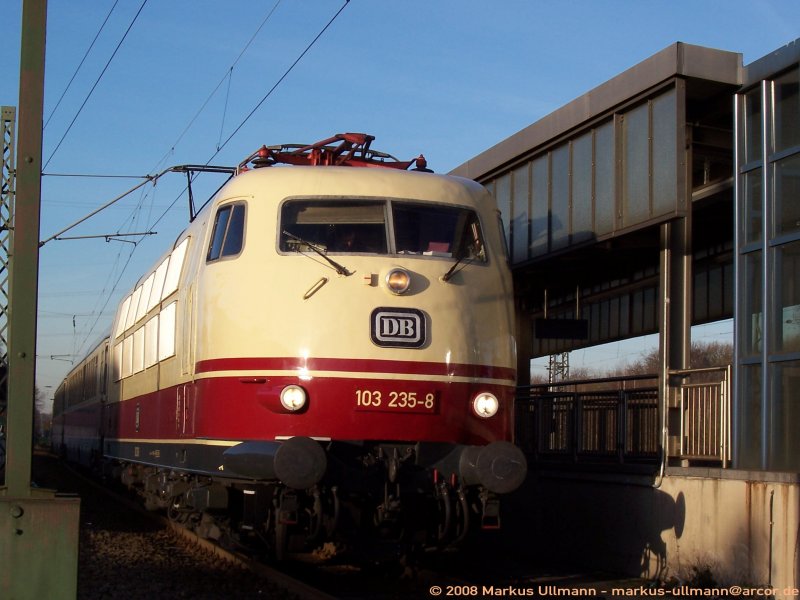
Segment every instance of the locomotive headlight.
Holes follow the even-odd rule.
[[[473,409],[478,416],[484,418],[489,418],[494,416],[497,412],[499,408],[499,401],[492,393],[484,392],[477,395],[473,401]]]
[[[399,295],[405,293],[409,289],[411,281],[410,273],[404,269],[397,267],[390,270],[387,274],[385,280],[387,286],[392,293]]]
[[[294,385],[289,385],[282,390],[280,396],[281,403],[284,408],[290,411],[295,412],[303,408],[307,401],[307,396],[306,392],[302,387]]]

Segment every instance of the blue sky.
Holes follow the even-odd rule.
[[[145,175],[179,163],[236,164],[262,144],[312,142],[342,131],[363,131],[377,136],[374,146],[405,160],[424,152],[433,170],[445,172],[676,41],[740,52],[746,65],[800,36],[800,3],[795,0],[550,1],[360,0],[272,0],[263,1],[147,0],[140,0],[49,0],[45,114],[43,199],[41,237],[46,238],[140,182],[136,179],[58,177],[54,174]],[[110,325],[117,301],[161,254],[187,223],[183,180],[175,174],[143,189],[65,235],[100,235],[118,232],[158,231],[136,244],[99,240],[51,241],[41,251],[37,384],[50,396],[76,355],[88,351]],[[0,50],[8,71],[0,82],[0,105],[17,105],[21,0],[6,1],[0,26]],[[250,118],[245,119],[343,5],[342,12]],[[109,19],[59,106],[53,111],[108,13]],[[130,25],[130,30],[98,83],[98,78]]]

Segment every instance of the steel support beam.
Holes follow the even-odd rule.
[[[677,448],[676,432],[680,430],[679,393],[682,375],[670,376],[671,371],[681,371],[690,368],[692,275],[691,216],[687,216],[661,224],[660,238],[659,307],[659,408],[662,427],[662,469],[665,465],[670,447]],[[670,443],[669,435],[673,436]]]

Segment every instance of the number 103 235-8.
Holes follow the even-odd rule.
[[[401,410],[434,411],[436,403],[436,394],[432,392],[422,393],[418,392],[396,391],[383,392],[379,390],[360,390],[356,391],[356,408],[382,410]]]

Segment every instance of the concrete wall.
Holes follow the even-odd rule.
[[[675,469],[657,485],[650,479],[582,479],[533,474],[507,507],[512,532],[530,549],[532,535],[537,558],[654,579],[687,581],[698,580],[698,573],[710,574],[718,585],[771,585],[779,590],[789,587],[800,587],[798,556],[800,540],[800,483],[778,477],[769,482],[755,474],[718,470],[718,476],[696,476],[690,470]]]

